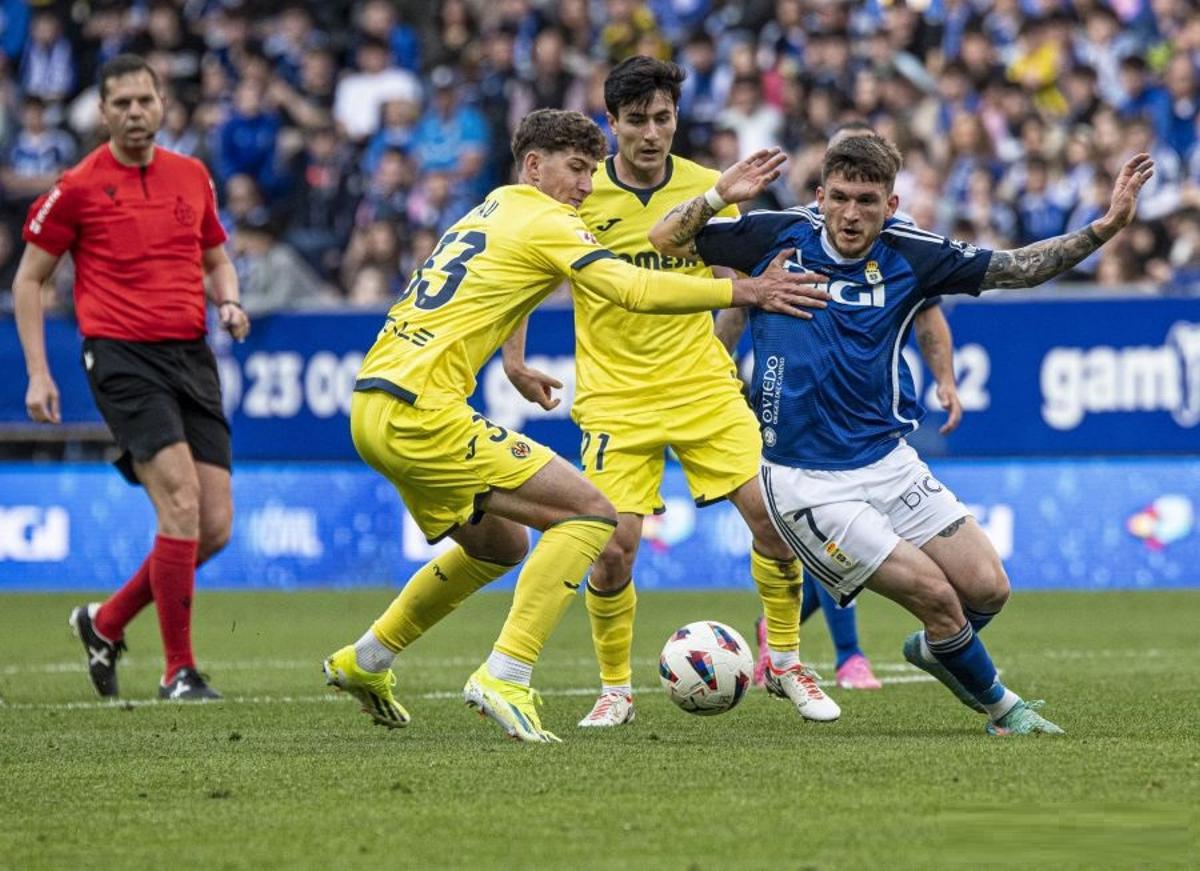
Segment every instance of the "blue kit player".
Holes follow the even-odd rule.
[[[772,521],[811,575],[845,605],[866,587],[904,606],[925,626],[905,639],[905,659],[935,676],[967,706],[986,715],[990,734],[1059,733],[1063,730],[1040,715],[1041,702],[1027,702],[1002,683],[979,634],[1009,599],[1010,584],[997,552],[969,512],[904,441],[923,417],[900,347],[917,310],[932,296],[1035,286],[1071,269],[1124,228],[1134,217],[1139,190],[1154,171],[1149,155],[1137,154],[1124,165],[1115,183],[1108,212],[1081,230],[1009,251],[989,251],[894,221],[898,200],[892,189],[900,157],[894,145],[876,135],[849,137],[826,151],[818,193],[819,213],[806,208],[752,212],[737,218],[709,219],[728,204],[750,200],[772,179],[772,174],[733,166],[708,192],[674,208],[651,230],[650,241],[665,255],[693,257],[755,276],[782,251],[790,251],[791,267],[827,276],[830,306],[807,323],[754,310],[750,314],[755,363],[751,393],[762,432],[763,454],[760,482]],[[777,168],[785,158],[777,153],[769,159]]]

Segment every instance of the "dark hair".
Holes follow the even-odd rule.
[[[864,119],[852,119],[838,123],[831,132],[830,139],[842,132],[850,130],[861,131],[871,134],[875,134],[875,129],[870,123]]]
[[[554,109],[538,109],[525,116],[520,123],[512,139],[512,154],[519,167],[526,154],[535,150],[550,152],[577,151],[592,158],[598,162],[608,154],[608,142],[604,134],[594,121],[578,112]]]
[[[659,60],[643,55],[636,55],[625,60],[615,67],[606,78],[604,86],[604,98],[607,111],[615,118],[619,117],[621,107],[634,109],[643,108],[659,93],[666,93],[670,98],[673,106],[677,106],[680,98],[681,86],[687,75],[683,68],[672,62]]]
[[[156,92],[161,92],[161,85],[158,75],[144,58],[135,54],[124,53],[115,56],[101,66],[97,78],[101,100],[106,99],[108,90],[107,85],[109,80],[144,71],[149,74]]]
[[[882,183],[890,193],[902,163],[901,155],[896,145],[876,134],[867,134],[846,138],[827,151],[822,165],[821,178],[823,186],[832,175],[840,175],[848,181],[857,182]]]

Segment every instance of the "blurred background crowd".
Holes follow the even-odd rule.
[[[169,101],[160,145],[204,160],[211,172],[250,312],[321,306],[382,306],[393,298],[432,249],[441,232],[493,186],[511,180],[510,135],[525,112],[544,106],[578,109],[606,127],[602,84],[611,65],[635,53],[676,60],[688,70],[674,151],[720,169],[759,147],[780,144],[792,154],[787,175],[773,188],[770,206],[785,207],[813,200],[826,138],[841,121],[864,118],[901,147],[906,164],[897,186],[902,206],[923,227],[995,248],[1021,245],[1080,226],[1105,210],[1113,174],[1131,152],[1149,150],[1158,164],[1134,227],[1068,276],[1107,287],[1193,294],[1200,283],[1200,3],[1195,0],[923,0],[919,2],[788,0],[327,0],[320,2],[193,0],[39,2],[0,0],[0,309],[19,257],[21,224],[28,206],[64,170],[102,141],[94,77],[100,64],[121,51],[145,55],[165,83]],[[50,304],[69,306],[68,270]]]

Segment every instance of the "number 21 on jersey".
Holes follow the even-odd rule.
[[[416,273],[396,302],[402,302],[415,294],[413,305],[421,310],[434,310],[448,303],[453,298],[465,276],[467,263],[485,250],[487,242],[486,236],[482,231],[473,230],[461,233],[456,231],[446,233],[430,256]],[[440,273],[446,277],[438,286],[436,276],[429,273]]]

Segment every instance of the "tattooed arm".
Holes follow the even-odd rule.
[[[1131,222],[1135,214],[1138,194],[1144,184],[1153,174],[1153,162],[1147,153],[1134,155],[1124,166],[1115,182],[1108,212],[1101,218],[1078,231],[1035,243],[1019,249],[993,252],[980,289],[1033,287],[1071,269],[1107,242]]]
[[[715,212],[707,202],[703,195],[674,207],[651,230],[648,235],[652,245],[662,253],[671,256],[689,258],[699,258],[695,238]]]
[[[1097,226],[1102,222],[1098,221],[1082,230],[1034,243],[1019,249],[993,252],[981,286],[982,290],[998,288],[1026,288],[1038,285],[1071,269],[1103,245],[1108,239],[1101,236]]]
[[[705,196],[699,196],[672,209],[650,231],[649,240],[661,253],[678,257],[696,258],[698,254],[695,239],[708,221],[717,211],[709,203]],[[739,203],[752,199],[779,177],[786,156],[777,147],[758,151],[727,169],[713,186],[717,196],[727,204]]]

